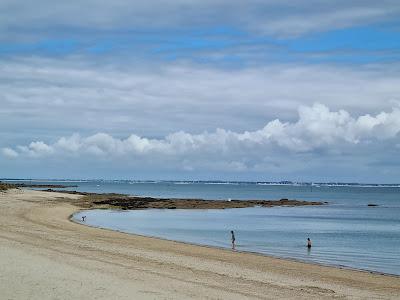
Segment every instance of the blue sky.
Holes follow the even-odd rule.
[[[359,26],[342,29],[337,29],[291,37],[276,37],[249,32],[237,28],[219,27],[204,29],[169,30],[163,31],[127,31],[107,32],[102,34],[96,33],[94,37],[89,33],[74,32],[69,36],[65,32],[60,35],[54,34],[32,41],[4,41],[0,46],[0,52],[2,56],[31,55],[55,57],[76,55],[99,56],[105,55],[110,56],[119,55],[123,57],[134,54],[144,59],[154,59],[167,62],[180,60],[184,59],[202,63],[218,64],[226,64],[232,67],[253,63],[289,62],[328,63],[387,63],[399,61],[400,49],[399,29],[395,27],[393,23],[380,23],[373,26]],[[210,53],[219,53],[218,58],[212,58]],[[252,53],[252,47],[257,48],[257,53]]]
[[[398,151],[400,147],[398,113],[400,102],[400,6],[398,1],[311,1],[191,1],[149,1],[142,3],[120,0],[113,2],[84,0],[58,4],[52,1],[42,0],[31,4],[20,1],[2,1],[0,7],[0,177],[17,177],[175,179],[282,180],[400,182]]]

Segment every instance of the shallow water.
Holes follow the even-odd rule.
[[[230,209],[222,210],[159,210],[125,211],[95,210],[78,213],[74,216],[78,221],[83,214],[87,216],[86,224],[120,231],[164,238],[174,240],[230,248],[230,229],[235,231],[238,250],[250,251],[283,257],[294,258],[326,264],[344,266],[400,275],[399,251],[400,247],[400,230],[399,209],[391,210],[391,213],[385,212],[385,218],[381,217],[385,208],[360,208],[356,211],[348,212],[339,207],[329,206],[321,207],[291,207]],[[307,236],[313,240],[313,246],[310,251],[305,247]]]
[[[80,213],[74,216],[78,221],[83,214],[87,216],[86,224],[116,230],[199,244],[230,248],[230,229],[235,231],[238,250],[250,251],[282,257],[292,258],[332,265],[336,265],[400,275],[400,187],[329,186],[263,185],[241,183],[227,184],[193,183],[156,182],[152,183],[117,181],[86,181],[72,183],[79,186],[73,190],[96,192],[110,192],[159,197],[177,197],[215,199],[278,199],[283,198],[328,201],[329,205],[319,206],[232,209],[220,210],[153,210],[131,211],[95,210]],[[310,252],[306,249],[306,237],[312,238],[313,246]],[[369,203],[377,204],[377,207],[368,207]]]

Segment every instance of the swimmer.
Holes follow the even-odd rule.
[[[231,231],[231,238],[232,246],[232,250],[235,250],[235,238],[234,231]]]

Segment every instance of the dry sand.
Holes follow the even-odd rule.
[[[69,221],[69,216],[79,209],[74,205],[64,202],[63,198],[80,197],[75,195],[30,191],[13,190],[0,194],[0,299],[245,299],[249,298],[270,299],[400,299],[400,278],[369,273],[321,266],[250,254],[197,246],[126,234],[84,226]]]

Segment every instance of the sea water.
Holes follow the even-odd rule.
[[[317,206],[264,208],[260,207],[218,210],[170,210],[156,209],[132,211],[104,210],[94,210],[77,213],[74,217],[78,222],[86,214],[86,225],[198,244],[230,248],[230,230],[235,230],[237,250],[255,252],[279,257],[296,259],[318,263],[400,275],[400,190],[399,186],[355,185],[279,185],[248,183],[234,183],[212,182],[202,183],[180,182],[87,181],[67,182],[79,186],[75,190],[95,192],[110,192],[157,197],[173,197],[215,199],[279,199],[283,198],[318,201],[328,201],[327,205]],[[309,251],[306,246],[306,240],[309,236],[314,245]],[[378,206],[367,206],[372,203]]]

